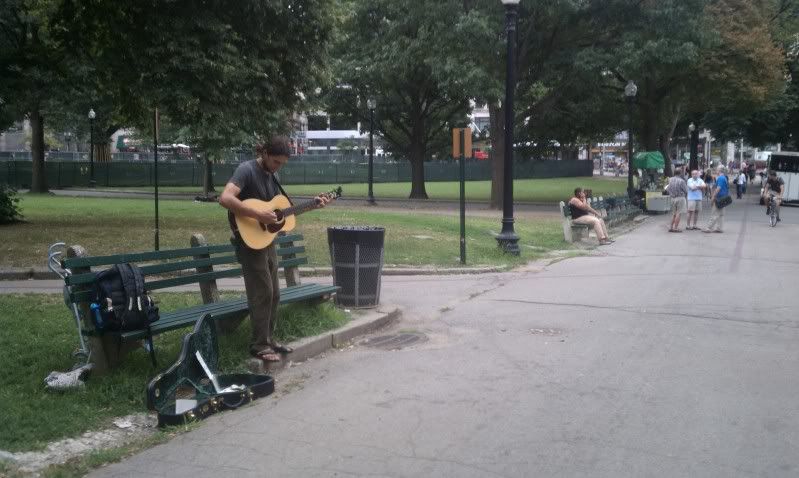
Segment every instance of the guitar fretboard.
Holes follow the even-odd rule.
[[[282,210],[284,216],[297,215],[308,211],[316,208],[317,203],[315,199],[314,200],[308,201],[302,203]]]

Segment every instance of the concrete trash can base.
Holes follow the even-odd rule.
[[[343,306],[357,308],[375,307],[379,304],[383,258],[385,229],[381,227],[365,226],[335,226],[328,228],[328,241],[334,280],[334,284],[341,288],[336,295],[336,304]]]

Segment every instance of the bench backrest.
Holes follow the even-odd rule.
[[[145,286],[147,290],[155,290],[231,277],[241,276],[241,269],[232,244],[223,245],[202,245],[190,248],[120,254],[116,255],[66,258],[61,261],[62,267],[76,272],[66,277],[65,282],[67,286],[77,286],[70,296],[71,302],[79,303],[88,301],[90,292],[84,288],[93,282],[97,273],[115,264],[124,263],[134,263],[139,265],[145,278]],[[308,262],[304,246],[294,244],[303,240],[303,236],[299,234],[287,234],[276,237],[275,241],[280,268],[298,267]],[[212,266],[233,264],[234,267],[211,271]],[[91,271],[92,267],[104,266],[97,271]],[[175,277],[163,277],[167,275]]]

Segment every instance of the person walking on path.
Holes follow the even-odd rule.
[[[723,233],[723,223],[724,209],[718,207],[717,202],[720,199],[730,195],[729,194],[728,181],[726,175],[726,170],[724,166],[718,166],[717,175],[715,182],[715,186],[711,195],[710,201],[712,209],[711,212],[711,218],[707,226],[703,232],[708,233],[714,232],[719,233]]]
[[[745,172],[743,170],[737,175],[736,184],[736,193],[737,199],[741,199],[746,190],[746,184],[747,180]]]
[[[682,170],[676,169],[672,178],[670,178],[666,189],[671,199],[671,204],[672,220],[670,225],[669,232],[681,233],[680,225],[681,217],[686,211],[686,198],[688,191],[686,182],[682,176]]]
[[[577,224],[585,224],[593,227],[599,241],[599,245],[606,245],[614,242],[608,235],[606,226],[604,222],[601,218],[601,214],[590,206],[587,201],[583,189],[578,187],[574,191],[574,197],[570,199],[569,203],[572,216],[572,221]]]
[[[693,170],[687,182],[687,208],[688,214],[686,230],[698,230],[697,224],[699,214],[702,209],[702,204],[703,194],[706,187],[705,183],[700,177],[700,172],[697,170]]]

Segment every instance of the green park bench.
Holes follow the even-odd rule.
[[[640,207],[636,206],[627,195],[615,195],[606,198],[602,197],[598,197],[597,205],[591,205],[598,210],[604,210],[606,214],[605,221],[608,226],[612,227],[627,221],[631,220],[642,212]]]
[[[567,202],[561,201],[559,203],[561,215],[565,241],[571,243],[588,237],[589,233],[589,226],[584,224],[577,224],[572,221],[571,207]]]
[[[616,226],[624,222],[629,221],[641,213],[641,209],[632,202],[628,196],[624,195],[618,195],[605,198],[601,197],[593,198],[588,198],[591,207],[599,211],[604,211],[606,215],[604,219],[608,227]],[[571,210],[571,206],[566,202],[562,201],[559,203],[562,220],[564,234],[564,238],[567,242],[571,243],[588,237],[590,230],[588,225],[580,224],[576,224],[572,221]]]
[[[136,263],[145,277],[145,286],[148,292],[198,283],[204,304],[173,311],[161,312],[160,319],[151,325],[149,333],[153,336],[169,331],[192,326],[205,314],[210,314],[222,333],[234,329],[249,312],[246,297],[220,301],[216,279],[241,276],[241,270],[232,244],[209,245],[201,234],[194,234],[191,239],[191,248],[119,254],[103,256],[89,256],[83,247],[75,244],[67,249],[67,257],[61,260],[62,268],[71,272],[65,278],[65,300],[77,305],[81,317],[82,333],[89,338],[95,371],[104,372],[118,365],[125,354],[149,336],[146,329],[121,332],[98,332],[90,318],[90,288],[98,271],[119,263]],[[308,301],[325,301],[337,292],[338,287],[309,283],[301,284],[298,266],[308,263],[304,245],[295,244],[303,240],[301,234],[289,234],[276,237],[279,264],[287,286],[280,289],[280,304]],[[154,350],[150,350],[152,359],[155,364]],[[215,270],[213,266],[230,266]]]

